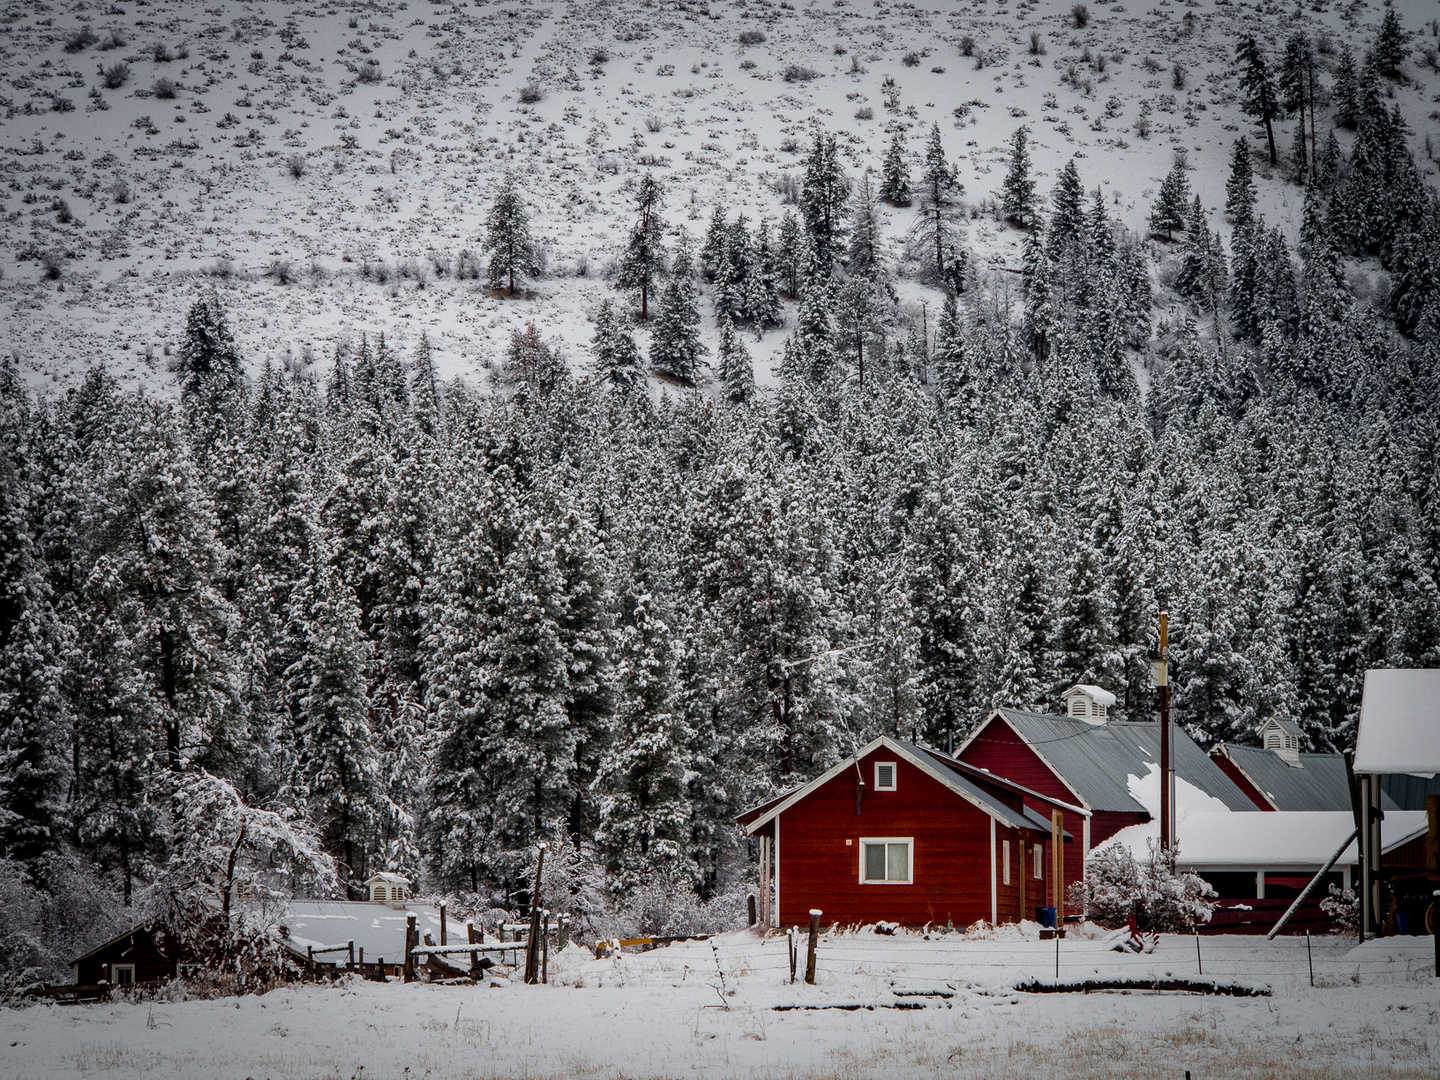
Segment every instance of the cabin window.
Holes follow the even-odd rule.
[[[1033,852],[1034,866],[1033,875],[1036,879],[1043,877],[1043,845],[1038,843],[1034,845]]]
[[[135,964],[115,964],[111,966],[113,984],[119,986],[135,985]]]
[[[911,883],[913,879],[912,838],[862,838],[860,842],[860,883]]]
[[[1011,882],[1011,847],[1009,839],[1003,842],[1003,883],[1008,886]]]
[[[896,791],[896,762],[875,762],[875,791]]]

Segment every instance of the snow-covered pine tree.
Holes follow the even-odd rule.
[[[800,207],[809,249],[808,274],[829,279],[843,251],[849,185],[839,161],[835,136],[817,131],[811,151],[807,158],[800,200]]]
[[[777,288],[778,260],[768,220],[761,218],[754,235],[753,255],[749,272],[744,284],[744,309],[759,337],[768,328],[779,325],[781,320],[781,304]]]
[[[1331,96],[1334,104],[1334,122],[1337,127],[1354,130],[1360,113],[1360,89],[1354,55],[1349,43],[1345,41],[1342,45]]]
[[[212,290],[192,305],[187,318],[184,341],[181,345],[178,370],[181,379],[182,395],[187,401],[204,402],[213,410],[230,401],[243,390],[243,374],[240,357],[217,294]]]
[[[645,387],[646,375],[635,340],[623,316],[615,311],[612,301],[606,300],[602,302],[595,316],[595,333],[592,339],[592,364],[594,373],[600,381],[607,382],[619,392],[626,393]]]
[[[513,296],[517,277],[523,278],[535,274],[538,269],[537,249],[531,236],[527,210],[513,175],[507,174],[501,183],[491,207],[486,226],[485,250],[491,253],[487,274],[489,288],[496,293],[504,285],[508,295]]]
[[[883,162],[882,171],[882,180],[878,197],[894,206],[907,207],[911,202],[911,191],[908,167],[905,157],[904,133],[902,128],[896,127],[893,132],[890,144]]]
[[[964,392],[974,377],[973,364],[966,345],[964,328],[961,321],[957,299],[953,292],[947,292],[937,327],[931,362],[931,367],[937,390],[947,398],[953,398]]]
[[[1037,218],[1036,185],[1030,174],[1031,164],[1028,146],[1028,127],[1021,125],[1012,136],[1008,168],[1001,195],[1001,209],[1006,219],[1022,228],[1028,229],[1035,225]]]
[[[879,280],[884,272],[881,260],[882,224],[878,203],[873,192],[868,171],[856,186],[852,200],[851,215],[852,224],[848,255],[847,269],[851,275],[861,277],[871,281]]]
[[[729,239],[729,230],[726,209],[723,203],[717,203],[713,209],[700,255],[700,261],[705,277],[709,280],[714,280],[719,270]]]
[[[803,278],[802,270],[806,251],[805,240],[799,221],[792,211],[787,210],[781,219],[777,237],[777,278],[779,286],[787,296],[793,299],[800,295]]]
[[[721,321],[718,349],[718,374],[726,399],[735,404],[747,402],[753,398],[755,393],[755,379],[751,357],[736,333],[733,323],[727,318]]]
[[[681,725],[684,715],[677,710],[673,647],[670,629],[651,594],[625,597],[617,651],[615,677],[617,698],[613,742],[601,761],[594,785],[599,817],[598,843],[605,858],[610,888],[625,898],[657,876],[693,876],[686,854],[689,819],[686,785],[690,737]]]
[[[1184,162],[1177,158],[1162,183],[1149,219],[1150,228],[1156,233],[1163,233],[1168,241],[1173,239],[1173,232],[1185,229],[1189,208],[1189,188]]]
[[[1408,54],[1408,36],[1395,10],[1392,0],[1386,0],[1382,20],[1368,55],[1376,70],[1389,78],[1399,78],[1400,69]]]
[[[958,179],[956,169],[948,164],[937,123],[932,125],[925,157],[925,167],[918,193],[920,200],[920,217],[912,231],[913,240],[925,251],[929,269],[937,280],[944,280],[947,268],[956,257],[958,250],[958,201],[964,190]]]
[[[663,184],[649,171],[642,174],[634,199],[636,218],[620,260],[617,284],[622,288],[639,289],[641,304],[640,316],[642,320],[648,319],[648,299],[656,278],[664,273],[666,261],[662,241],[664,226],[660,213],[664,200]]]
[[[1046,249],[1051,262],[1062,262],[1078,249],[1083,251],[1086,240],[1086,223],[1083,188],[1073,158],[1065,164],[1051,197],[1051,212],[1046,233]]]
[[[1254,186],[1250,147],[1247,139],[1242,135],[1233,145],[1230,173],[1226,183],[1226,215],[1234,224],[1236,235],[1248,228],[1254,220],[1256,195]]]
[[[1246,34],[1238,43],[1236,53],[1237,62],[1241,65],[1240,75],[1241,109],[1265,127],[1271,165],[1279,164],[1272,124],[1280,109],[1274,83],[1274,78],[1264,54],[1254,36]]]
[[[569,377],[568,367],[556,349],[543,340],[535,323],[530,321],[523,330],[511,331],[505,373],[509,379],[539,395],[548,395],[566,383]]]
[[[691,260],[686,242],[683,236],[678,246],[670,277],[662,293],[650,350],[650,365],[688,385],[694,383],[698,375],[701,358],[707,350],[699,339],[699,313]]]
[[[326,851],[335,859],[350,897],[363,895],[362,885],[373,850],[375,818],[379,793],[379,764],[369,720],[370,705],[365,672],[369,645],[360,627],[360,612],[351,591],[322,550],[315,550],[304,586],[291,610],[291,619],[299,624],[290,635],[304,641],[304,656],[285,673],[301,712],[298,756],[293,786],[302,804],[313,817]]]

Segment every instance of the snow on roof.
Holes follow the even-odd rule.
[[[1371,669],[1366,672],[1361,707],[1354,765],[1355,772],[1435,774],[1440,771],[1440,669]]]
[[[1095,726],[1083,720],[1003,707],[998,713],[1058,774],[1092,811],[1139,812],[1148,809],[1131,794],[1129,778],[1147,774],[1152,767],[1158,769],[1160,733],[1158,721],[1117,721]],[[1254,811],[1254,804],[1197,744],[1172,720],[1173,765],[1177,775],[1177,793],[1181,781],[1234,811]],[[970,740],[984,738],[986,724]]]
[[[402,908],[370,902],[293,900],[274,921],[276,930],[283,925],[288,931],[287,944],[302,957],[311,946],[318,950],[342,947],[352,940],[357,950],[363,949],[366,962],[373,963],[382,958],[388,963],[403,963],[407,915],[415,914],[422,943],[426,932],[430,933],[437,945],[440,941],[439,909],[428,905],[412,904]],[[464,923],[451,918],[447,926],[450,945],[465,941]],[[316,958],[326,963],[345,963],[345,954],[336,952]]]
[[[1082,692],[1086,694],[1098,703],[1108,708],[1116,704],[1117,699],[1114,694],[1096,685],[1090,684],[1077,684],[1065,693],[1063,697],[1068,698],[1076,692]]]
[[[1241,814],[1227,811],[1198,811],[1177,822],[1178,865],[1183,868],[1237,871],[1290,868],[1319,870],[1356,828],[1352,812],[1310,811]],[[1390,811],[1382,821],[1382,850],[1390,851],[1427,829],[1424,811]],[[1128,848],[1139,858],[1147,856],[1147,840],[1158,839],[1158,825],[1152,822],[1122,829],[1096,850],[1117,844]],[[1342,867],[1356,864],[1358,847],[1352,840],[1335,865]]]
[[[378,872],[371,875],[365,882],[366,886],[374,883],[401,884],[407,887],[411,884],[410,880],[402,875],[390,872]]]

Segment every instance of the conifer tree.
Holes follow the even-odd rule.
[[[1303,177],[1309,175],[1315,147],[1315,55],[1309,39],[1302,33],[1296,33],[1288,40],[1279,71],[1279,88],[1285,109],[1297,115],[1298,123],[1293,156],[1297,174]],[[1310,120],[1310,131],[1307,137],[1306,124],[1307,114]]]
[[[1408,52],[1407,45],[1408,37],[1394,8],[1393,0],[1386,0],[1382,20],[1369,54],[1376,70],[1387,77],[1397,78]]]
[[[660,214],[664,199],[663,186],[649,171],[642,175],[634,200],[636,219],[620,261],[618,284],[623,288],[638,289],[640,293],[642,321],[648,319],[648,299],[655,280],[665,270],[665,257],[662,244],[663,224]]]
[[[379,766],[369,722],[369,704],[365,675],[366,642],[359,624],[360,612],[349,589],[321,552],[317,551],[298,603],[292,607],[292,617],[302,624],[293,635],[305,639],[304,657],[286,673],[303,714],[295,789],[317,820],[324,845],[340,866],[353,897],[365,878],[376,806]]]
[[[1254,220],[1255,208],[1255,192],[1248,140],[1243,136],[1234,142],[1231,161],[1231,171],[1226,183],[1226,214],[1234,224],[1237,233],[1249,227]]]
[[[1012,137],[1008,168],[1002,191],[1001,208],[1006,219],[1023,228],[1030,228],[1037,222],[1036,183],[1030,176],[1031,164],[1028,146],[1028,127],[1020,126]]]
[[[801,212],[809,245],[809,260],[806,267],[809,272],[828,279],[831,275],[843,249],[846,209],[849,186],[839,162],[835,136],[817,132],[812,149],[807,158],[800,202]]]
[[[781,304],[777,289],[778,259],[768,220],[762,218],[754,235],[753,255],[744,285],[743,308],[759,336],[767,329],[780,324]]]
[[[1163,232],[1167,240],[1172,239],[1174,232],[1185,228],[1189,206],[1189,192],[1184,163],[1177,159],[1162,184],[1149,220],[1151,229],[1157,233]]]
[[[1077,248],[1083,248],[1086,237],[1086,227],[1083,190],[1073,157],[1062,170],[1051,198],[1051,210],[1046,239],[1048,257],[1054,261],[1060,261]]]
[[[625,323],[624,316],[616,312],[611,301],[607,300],[602,302],[595,316],[595,333],[592,340],[593,369],[600,380],[610,383],[618,392],[627,393],[645,386],[646,375],[634,337]]]
[[[1335,107],[1334,120],[1336,126],[1347,129],[1354,129],[1360,113],[1360,89],[1353,52],[1348,43],[1342,44],[1332,95]]]
[[[937,280],[944,280],[949,265],[956,256],[957,247],[956,222],[957,200],[964,191],[954,168],[948,164],[937,124],[933,124],[927,147],[924,172],[919,192],[921,202],[920,217],[912,233],[920,245],[929,252],[930,266]]]
[[[852,203],[851,216],[852,222],[847,269],[853,275],[873,281],[878,280],[882,274],[880,249],[881,239],[881,223],[879,209],[871,187],[870,176],[867,172],[856,187]]]
[[[942,394],[952,398],[964,391],[973,377],[969,353],[967,349],[956,296],[953,292],[947,292],[941,315],[937,325],[935,343],[931,358],[931,365],[937,387]]]
[[[805,240],[798,220],[793,212],[787,210],[781,220],[777,237],[777,265],[779,286],[788,297],[797,298],[801,289],[803,261],[805,257]]]
[[[538,269],[537,251],[531,236],[527,211],[513,175],[506,175],[495,197],[487,222],[485,250],[492,252],[487,271],[490,290],[497,291],[506,284],[508,295],[513,296],[517,277],[533,275]]]
[[[718,273],[730,236],[729,226],[726,219],[726,209],[722,203],[717,203],[713,210],[701,251],[701,266],[707,279],[713,280]]]
[[[701,357],[707,351],[699,339],[699,313],[693,278],[693,271],[686,238],[681,237],[670,278],[663,291],[650,351],[650,364],[684,383],[692,385],[697,376]]]
[[[531,320],[524,329],[512,331],[508,350],[506,372],[513,381],[543,395],[549,394],[565,383],[569,374],[567,365],[556,349],[544,342],[535,323]]]
[[[1265,127],[1271,164],[1279,164],[1273,129],[1273,121],[1278,113],[1279,107],[1272,74],[1263,52],[1253,36],[1245,35],[1237,46],[1237,61],[1241,65],[1240,80],[1242,99],[1241,108]]]
[[[904,151],[904,130],[898,127],[892,132],[892,138],[883,163],[881,184],[878,197],[894,206],[907,207],[911,202],[910,179]]]
[[[718,373],[725,397],[733,403],[743,403],[753,399],[755,392],[755,381],[752,360],[743,343],[739,338],[731,321],[726,318],[721,321],[718,349]]]

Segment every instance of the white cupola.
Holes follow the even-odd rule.
[[[1300,760],[1300,747],[1301,731],[1293,722],[1272,718],[1266,720],[1258,726],[1257,731],[1262,747],[1273,752],[1288,764],[1298,768],[1302,766]]]
[[[364,882],[370,901],[377,903],[384,903],[396,907],[402,906],[409,897],[411,881],[402,875],[386,872],[378,872]]]
[[[1108,716],[1108,709],[1116,703],[1115,695],[1095,685],[1087,684],[1078,684],[1061,695],[1065,706],[1065,713],[1068,717],[1082,720],[1093,725],[1105,724]]]

